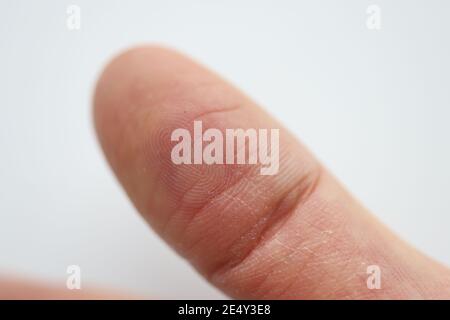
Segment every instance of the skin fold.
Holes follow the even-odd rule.
[[[250,299],[450,299],[450,273],[448,269],[407,245],[377,220],[345,190],[327,169],[322,166],[306,148],[279,123],[242,93],[217,75],[190,59],[172,50],[151,46],[131,49],[112,60],[99,78],[94,97],[94,120],[100,143],[111,167],[135,206],[152,228],[209,281],[231,297]],[[204,128],[217,128],[224,132],[226,128],[280,129],[279,172],[272,176],[259,175],[260,165],[185,165],[175,165],[170,158],[173,143],[169,137],[176,128],[192,129],[193,120],[201,120]],[[381,270],[381,289],[370,290],[367,286],[367,268],[376,264]],[[6,287],[0,282],[1,297],[8,297],[5,291],[15,287],[14,283],[8,283]],[[45,289],[41,288],[32,296],[46,298]]]

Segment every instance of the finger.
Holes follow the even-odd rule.
[[[241,298],[417,298],[446,297],[449,292],[449,277],[446,269],[407,246],[366,212],[294,137],[248,98],[214,74],[184,56],[166,49],[149,47],[128,51],[112,61],[99,79],[95,95],[95,122],[99,138],[110,165],[138,210],[160,235],[195,266],[205,277],[232,297]],[[171,158],[172,149],[176,143],[170,140],[172,132],[179,128],[187,128],[193,137],[194,120],[202,122],[203,129],[216,128],[223,132],[227,129],[279,129],[279,171],[273,175],[261,175],[261,165],[231,164],[174,164]],[[382,272],[382,290],[369,290],[367,283],[367,267],[376,264]]]
[[[0,300],[86,300],[125,299],[125,297],[108,291],[89,288],[87,289],[83,288],[79,290],[70,290],[52,283],[46,283],[46,284],[31,280],[9,276],[0,277]]]

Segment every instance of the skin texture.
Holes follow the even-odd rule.
[[[406,244],[380,223],[348,193],[297,139],[247,97],[215,74],[184,56],[171,50],[155,47],[143,47],[130,50],[115,58],[105,69],[98,82],[94,98],[94,120],[99,139],[107,160],[135,206],[156,232],[213,284],[233,298],[268,299],[450,299],[450,273],[448,269],[420,253]],[[280,168],[278,174],[271,176],[259,175],[259,165],[174,165],[169,157],[174,144],[169,137],[175,128],[185,128],[193,132],[193,120],[203,121],[203,129],[217,128],[224,132],[226,128],[280,129]],[[370,265],[379,265],[382,273],[382,289],[369,291],[366,284],[367,278],[366,268]]]

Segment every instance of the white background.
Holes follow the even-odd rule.
[[[107,166],[96,140],[91,119],[91,99],[95,82],[102,68],[113,55],[131,45],[154,42],[172,46],[191,55],[238,85],[298,135],[365,205],[400,235],[433,257],[450,265],[450,141],[450,31],[450,2],[433,0],[411,1],[317,1],[47,1],[0,0],[0,271],[50,280],[65,288],[66,268],[70,263],[82,266],[82,282],[117,288],[151,297],[174,298],[217,298],[223,296],[198,276],[187,263],[177,256],[147,227],[131,205]],[[81,7],[81,31],[69,31],[66,26],[66,9],[71,3]],[[368,30],[366,8],[371,4],[378,4],[382,11],[381,31]]]

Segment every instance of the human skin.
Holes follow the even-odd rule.
[[[172,50],[156,47],[140,47],[125,52],[109,63],[99,79],[94,96],[94,120],[100,143],[111,167],[135,206],[152,228],[209,281],[231,297],[251,299],[450,299],[450,270],[409,246],[378,221],[357,201],[340,184],[297,139],[251,100],[218,76],[190,59]],[[280,172],[272,176],[259,175],[259,165],[175,165],[170,157],[173,144],[169,135],[176,128],[192,129],[193,120],[202,120],[204,128],[217,128],[224,132],[226,128],[280,128]],[[377,264],[381,269],[382,288],[371,290],[367,287],[367,268]],[[34,290],[34,298],[65,297],[54,291],[49,295],[44,287]],[[4,288],[15,288],[14,281],[5,286],[0,284],[0,297],[8,297]]]

